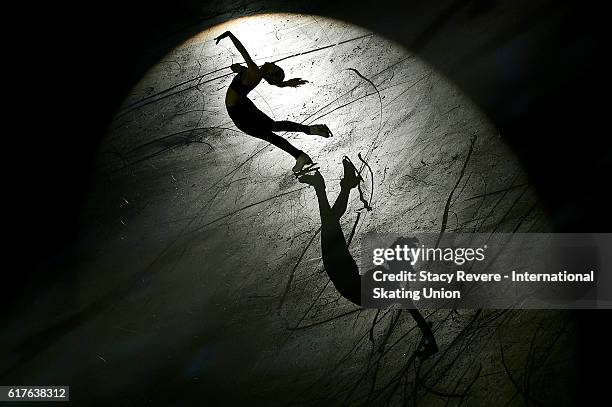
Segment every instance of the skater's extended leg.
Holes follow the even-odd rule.
[[[306,134],[310,134],[310,130],[309,126],[302,124],[290,121],[274,121],[271,126],[271,130],[274,131],[300,132]]]
[[[276,134],[271,131],[260,130],[258,131],[248,133],[252,136],[268,142],[288,153],[293,156],[297,160],[301,156],[305,154],[294,146],[288,141],[284,138]]]
[[[266,141],[272,144],[293,156],[296,160],[296,163],[292,169],[293,172],[298,172],[302,170],[304,166],[312,163],[311,158],[307,154],[293,146],[291,143],[284,138],[270,131],[257,129],[259,130],[250,132],[249,135]]]
[[[311,132],[311,126],[289,121],[275,121],[262,111],[249,99],[245,99],[242,103],[236,106],[228,107],[228,113],[238,128],[242,130],[247,134],[259,137],[256,133],[280,131],[296,132],[300,132],[308,134],[315,134]]]
[[[290,121],[274,121],[271,125],[271,130],[278,131],[299,132],[311,135],[317,135],[328,138],[332,136],[331,132],[326,125],[306,125]]]

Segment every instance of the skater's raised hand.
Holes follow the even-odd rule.
[[[298,87],[306,83],[308,83],[308,81],[300,78],[292,78],[281,83],[279,86],[284,87]]]
[[[228,31],[225,32],[214,39],[217,45],[219,43],[221,39],[228,37],[231,33]]]
[[[259,67],[254,62],[249,54],[243,45],[230,31],[227,31],[215,38],[216,44],[218,44],[221,39],[228,37],[231,39],[234,45],[244,59],[247,64],[249,68],[257,69]]]

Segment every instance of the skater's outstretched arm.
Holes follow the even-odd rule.
[[[279,87],[298,87],[306,83],[308,83],[308,81],[300,78],[294,78],[287,80],[280,83],[275,86]]]
[[[236,48],[244,59],[247,64],[248,68],[259,68],[254,62],[243,45],[230,31],[227,31],[215,38],[217,45],[221,39],[228,37],[230,38]]]

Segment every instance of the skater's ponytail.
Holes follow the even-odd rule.
[[[285,74],[282,68],[277,65],[273,63],[265,62],[261,67],[262,76],[269,84],[277,86],[282,86],[283,81],[285,77]]]

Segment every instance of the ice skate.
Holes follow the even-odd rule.
[[[344,177],[341,181],[341,186],[343,187],[354,188],[358,186],[359,182],[363,181],[363,179],[357,170],[354,165],[348,157],[344,156],[342,161],[344,169]]]
[[[317,135],[325,138],[329,138],[333,136],[333,135],[327,125],[323,124],[314,124],[316,125],[311,125],[309,126],[310,134],[315,135]]]
[[[296,163],[292,169],[293,173],[297,176],[301,174],[305,173],[312,169],[316,164],[313,163],[311,159],[307,154],[302,152],[296,159]]]

